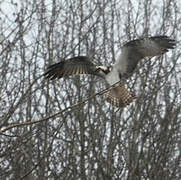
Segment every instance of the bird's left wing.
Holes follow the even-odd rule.
[[[150,57],[159,56],[167,52],[168,52],[169,49],[173,49],[175,47],[176,43],[176,41],[166,36],[155,36],[151,37],[139,39],[134,40],[127,43],[122,47],[122,52],[120,56],[120,57],[116,63],[116,66],[118,63],[121,67],[121,72],[124,73],[132,74],[136,66],[139,61],[140,60],[146,57]]]

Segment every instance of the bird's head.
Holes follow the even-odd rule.
[[[105,74],[107,74],[112,70],[112,66],[97,66],[97,70],[100,71],[101,71]]]

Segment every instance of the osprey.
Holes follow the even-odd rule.
[[[124,107],[128,105],[136,98],[135,94],[131,92],[126,88],[124,87],[124,83],[121,81],[130,77],[133,73],[137,65],[140,60],[146,57],[150,57],[159,56],[165,53],[170,49],[173,49],[176,44],[175,40],[171,39],[166,36],[153,36],[155,37],[150,37],[133,40],[125,44],[121,48],[121,53],[114,65],[110,66],[98,66],[92,63],[91,59],[86,56],[79,56],[75,57],[59,62],[48,67],[47,71],[45,72],[44,76],[52,80],[57,78],[58,79],[67,76],[75,75],[80,74],[90,74],[98,76],[102,78],[106,81],[109,86],[111,86],[118,82],[120,82],[111,88],[106,93],[106,98],[108,102],[115,106],[120,107]]]

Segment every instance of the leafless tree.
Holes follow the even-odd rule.
[[[180,31],[181,27],[181,1],[165,0],[148,1],[141,0],[137,1],[131,0],[126,1],[114,0],[72,0],[64,1],[60,0],[34,1],[27,0],[16,3],[12,1],[2,1],[0,12],[0,75],[0,179],[27,179],[36,180],[52,179],[69,180],[73,179],[90,180],[138,180],[181,180],[181,73],[180,69],[181,65]],[[56,81],[45,80],[42,76],[48,65],[76,55],[87,55],[93,57],[94,63],[105,64],[113,64],[121,45],[125,42],[133,39],[150,35],[167,35],[177,40],[177,45],[175,49],[163,56],[150,59],[142,60],[132,78],[127,81],[126,85],[137,93],[137,100],[127,108],[119,109],[108,104],[102,96],[91,96],[105,88],[100,79],[91,76],[74,76]],[[81,103],[87,98],[86,103]],[[79,105],[67,108],[79,103]]]

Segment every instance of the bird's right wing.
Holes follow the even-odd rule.
[[[76,56],[78,57],[74,57],[49,66],[47,70],[44,74],[45,77],[51,79],[51,80],[69,76],[73,75],[84,74],[92,74],[94,75],[101,76],[99,72],[99,66],[94,65],[87,56]]]

